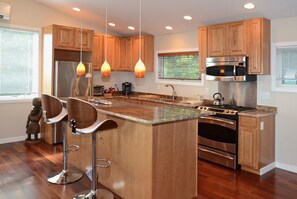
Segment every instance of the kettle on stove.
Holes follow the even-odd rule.
[[[213,96],[213,101],[214,99],[213,104],[214,105],[223,105],[224,98],[221,93],[214,93]]]

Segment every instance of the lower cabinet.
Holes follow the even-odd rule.
[[[238,162],[241,166],[242,170],[244,170],[261,175],[273,168],[275,166],[271,166],[275,161],[275,114],[265,114],[259,115],[239,115],[239,125],[238,148]]]

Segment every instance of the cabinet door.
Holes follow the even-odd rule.
[[[124,37],[116,37],[115,40],[115,70],[121,71],[125,71],[126,70],[127,62],[127,58],[126,60],[127,54],[126,47],[127,39]]]
[[[55,30],[55,36],[56,34],[54,45],[55,43],[55,48],[62,49],[74,49],[75,47],[75,28],[62,26],[54,26]]]
[[[207,27],[205,26],[198,28],[198,35],[199,53],[199,69],[200,73],[205,73],[206,62],[207,54]]]
[[[248,20],[249,25],[248,38],[249,46],[248,50],[249,62],[249,74],[263,74],[267,75],[270,74],[270,21],[266,19],[262,18],[258,18],[254,19]]]
[[[135,66],[138,61],[140,56],[141,56],[142,61],[145,63],[144,45],[144,39],[143,35],[139,36],[141,37],[137,36],[132,37],[132,65]],[[140,51],[141,49],[141,53],[140,55]],[[141,45],[140,43],[141,41]]]
[[[96,70],[100,70],[102,65],[104,61],[104,45],[103,40],[104,36],[101,34],[95,34],[94,37],[94,42],[92,55],[93,59],[93,69]]]
[[[134,66],[136,65],[133,65],[132,58],[132,39],[133,38],[129,37],[127,38],[126,39],[126,64],[127,62],[126,69],[128,71],[134,71]]]
[[[259,143],[258,126],[258,122],[256,118],[250,117],[240,116],[239,121],[239,126],[238,147],[238,161],[240,165],[251,167],[254,169],[258,169],[259,157]]]
[[[226,40],[227,40],[226,46],[227,48],[227,52],[225,52],[229,55],[246,55],[247,51],[246,49],[247,37],[247,26],[245,21],[238,21],[240,22],[228,23],[227,26],[227,36]]]
[[[82,50],[85,51],[92,51],[93,45],[93,40],[94,32],[90,30],[87,30],[83,29],[82,31],[80,29],[76,29],[76,37],[75,48],[80,50],[81,46],[81,39],[82,41]],[[81,36],[81,32],[82,32],[82,38]]]
[[[225,54],[226,36],[225,37],[226,31],[226,27],[224,24],[221,24],[217,25],[212,25],[208,27],[208,55],[211,56],[222,56]]]

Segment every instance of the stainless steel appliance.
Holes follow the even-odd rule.
[[[95,87],[94,85],[93,91],[93,95],[96,96],[100,96],[104,95],[104,86],[102,85],[96,85]]]
[[[83,76],[76,76],[76,68],[79,62],[59,61],[55,61],[54,80],[54,95],[58,97],[66,97],[87,96],[91,96],[92,89],[92,63],[84,63],[86,70],[86,74]],[[53,141],[52,139],[53,144],[57,144],[63,142],[62,132],[63,128],[67,128],[60,122],[56,123],[52,133]]]
[[[244,56],[231,56],[229,57],[210,57],[206,59],[206,80],[230,81],[256,81],[258,76],[254,75],[249,75],[248,72],[248,57]]]
[[[76,68],[78,64],[78,62],[59,61],[56,61],[55,64],[54,79],[55,77],[54,84],[54,95],[58,97],[83,96],[91,96],[92,94],[92,64],[90,63],[84,63],[84,64],[86,68],[86,74],[83,76],[77,76],[76,73]]]
[[[126,82],[122,83],[122,92],[124,95],[128,95],[132,94],[132,84],[129,82]]]
[[[239,168],[237,155],[238,153],[238,112],[253,109],[249,107],[234,106],[228,105],[218,105],[208,104],[210,105],[199,106],[198,110],[214,111],[216,115],[201,117],[198,120],[198,157],[210,161],[235,169]]]

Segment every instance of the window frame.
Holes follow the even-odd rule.
[[[42,39],[41,34],[42,36],[42,32],[41,28],[37,28],[21,26],[14,25],[0,24],[0,27],[3,28],[15,30],[24,31],[36,32],[38,34],[37,37],[38,44],[37,47],[37,53],[38,53],[36,62],[37,64],[37,69],[36,67],[37,73],[37,94],[35,95],[27,95],[7,96],[0,96],[0,104],[5,103],[12,103],[27,102],[31,102],[33,98],[40,97],[41,89],[41,63],[42,51],[41,53],[42,45]]]
[[[202,73],[199,75],[201,76],[201,80],[191,80],[173,79],[159,79],[158,74],[159,69],[158,58],[158,54],[173,53],[181,53],[185,52],[198,51],[198,52],[199,53],[199,50],[196,48],[190,48],[188,49],[179,49],[163,50],[159,50],[155,52],[155,82],[161,84],[170,84],[181,85],[200,86],[204,86],[204,74]],[[198,54],[198,56],[200,55]]]
[[[276,57],[277,59],[276,52],[278,47],[284,47],[297,46],[297,41],[293,41],[291,42],[280,42],[272,43],[271,48],[271,87],[272,91],[285,92],[293,92],[297,93],[297,85],[286,85],[278,86],[277,83],[280,80],[277,80],[277,68],[276,64],[277,62]]]

